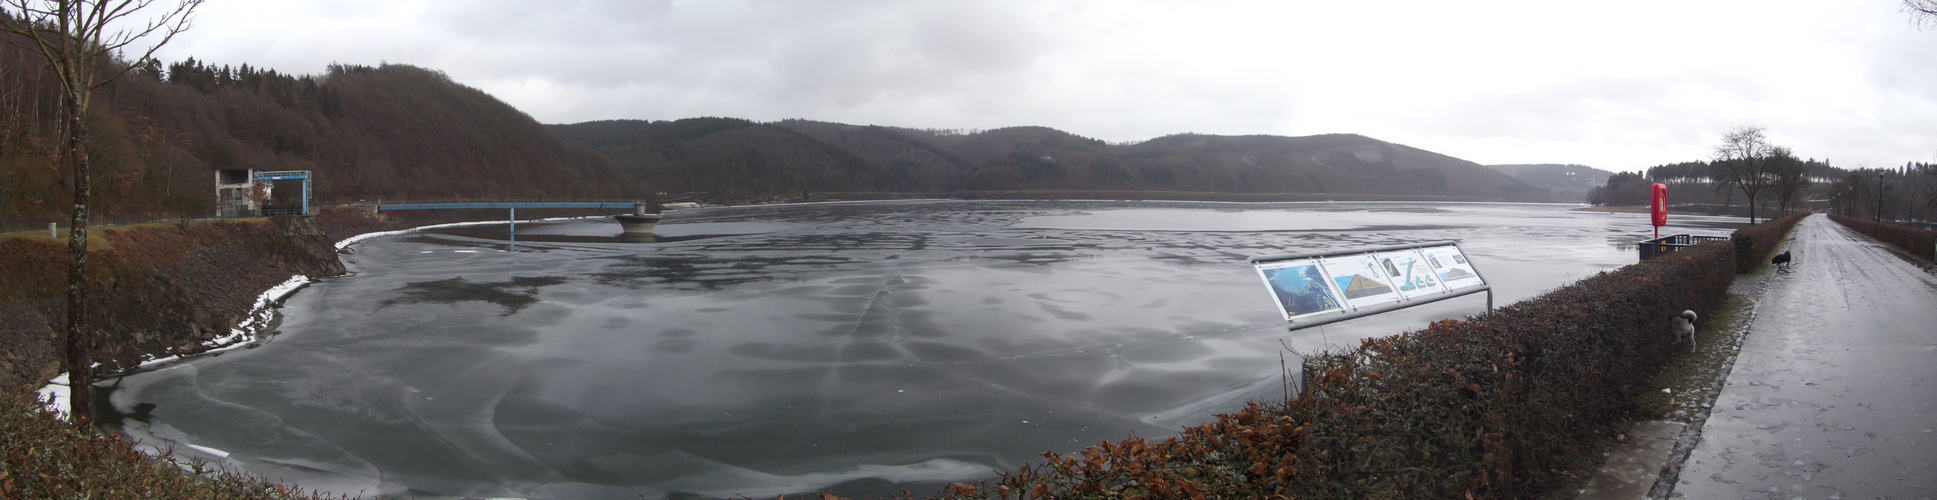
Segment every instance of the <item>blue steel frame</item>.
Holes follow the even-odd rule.
[[[303,188],[302,207],[303,215],[313,215],[310,209],[311,191],[311,178],[310,171],[268,171],[255,173],[254,181],[297,180],[301,180]]]

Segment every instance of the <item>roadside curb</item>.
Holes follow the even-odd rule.
[[[1578,497],[1581,500],[1606,500],[1647,498],[1664,470],[1663,464],[1670,462],[1670,457],[1679,447],[1679,437],[1687,435],[1684,431],[1690,425],[1671,421],[1655,420],[1638,423],[1626,433],[1626,441],[1611,450],[1600,471],[1591,478]]]

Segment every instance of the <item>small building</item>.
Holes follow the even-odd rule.
[[[272,183],[257,180],[258,167],[253,166],[234,166],[215,169],[215,187],[218,217],[246,217],[260,215],[263,201],[269,200],[273,189]],[[259,195],[250,196],[259,190]]]
[[[218,217],[247,217],[267,215],[310,215],[311,172],[306,170],[276,171],[266,171],[257,166],[233,166],[215,169],[215,185]],[[285,200],[286,205],[272,205],[274,186],[274,181],[301,181],[300,200]]]

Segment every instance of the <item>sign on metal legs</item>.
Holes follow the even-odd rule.
[[[1261,256],[1249,258],[1292,330],[1337,322],[1481,292],[1488,293],[1488,311],[1492,308],[1491,288],[1455,242],[1437,242],[1295,254]]]

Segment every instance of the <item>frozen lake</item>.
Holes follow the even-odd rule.
[[[1423,203],[1213,203],[929,201],[697,209],[669,213],[652,241],[622,242],[610,220],[519,224],[513,246],[502,224],[441,229],[365,241],[345,259],[352,275],[320,280],[287,300],[275,332],[260,345],[101,382],[119,416],[103,416],[104,427],[327,492],[408,497],[621,498],[771,496],[832,488],[847,495],[929,492],[942,483],[990,478],[992,469],[1015,469],[1049,451],[1066,452],[1132,434],[1157,439],[1254,399],[1279,398],[1281,343],[1306,352],[1483,311],[1484,293],[1289,334],[1247,256],[1455,239],[1493,286],[1500,307],[1637,259],[1633,244],[1651,233],[1645,214],[1580,213],[1562,205]],[[1673,216],[1663,234],[1725,235],[1743,223],[1739,218]]]

